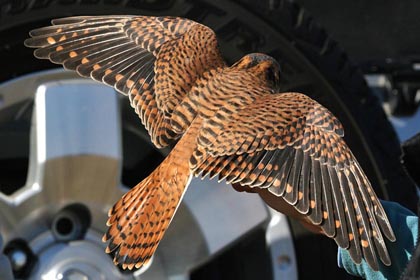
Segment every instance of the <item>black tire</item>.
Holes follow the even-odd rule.
[[[262,52],[270,54],[279,61],[283,69],[283,90],[299,91],[309,95],[330,109],[342,122],[346,131],[346,140],[368,175],[376,191],[380,197],[396,201],[411,209],[415,209],[416,198],[414,185],[407,177],[399,161],[400,153],[399,142],[378,101],[369,90],[359,69],[351,64],[346,55],[328,35],[297,5],[284,0],[273,1],[269,0],[206,1],[192,2],[155,0],[157,1],[89,0],[2,0],[0,4],[0,58],[7,71],[3,70],[0,74],[0,82],[31,72],[57,67],[46,61],[35,60],[31,51],[22,45],[30,29],[48,24],[51,18],[74,15],[91,14],[114,14],[177,15],[196,20],[213,28],[217,33],[223,54],[230,63],[247,53],[254,52]],[[319,278],[343,279],[349,277],[336,266],[336,245],[330,240],[309,234],[292,221],[296,242],[295,247],[298,261],[300,279]]]

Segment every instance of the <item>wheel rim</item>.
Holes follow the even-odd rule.
[[[272,262],[273,276],[289,279],[297,278],[296,260],[294,254],[292,236],[285,216],[269,210],[257,196],[236,192],[224,184],[219,185],[216,181],[194,179],[165,237],[161,243],[150,266],[134,273],[123,273],[112,264],[111,258],[104,253],[105,245],[100,240],[105,227],[108,209],[129,189],[121,183],[122,153],[120,98],[113,89],[85,79],[81,79],[69,72],[53,70],[40,72],[13,80],[0,86],[3,103],[0,111],[24,100],[35,100],[32,120],[29,159],[29,168],[26,184],[10,195],[0,193],[0,232],[6,243],[18,238],[25,239],[33,253],[39,258],[31,275],[32,279],[52,279],[49,277],[73,277],[77,279],[91,279],[92,275],[123,279],[137,278],[141,274],[141,279],[166,279],[171,278],[188,279],[190,271],[209,260],[257,228],[264,228]],[[85,207],[88,214],[77,215],[67,210],[76,204]],[[85,228],[85,233],[77,238],[78,227]],[[89,222],[76,222],[89,215]]]

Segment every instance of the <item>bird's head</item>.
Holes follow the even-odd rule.
[[[280,66],[278,62],[273,58],[265,54],[259,53],[253,53],[246,55],[242,58],[231,67],[238,69],[242,69],[250,71],[259,77],[259,78],[268,83],[269,86],[278,89],[280,85]]]

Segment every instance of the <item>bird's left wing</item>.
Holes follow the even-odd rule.
[[[129,96],[131,104],[136,111],[149,133],[154,144],[158,147],[163,147],[168,145],[181,135],[173,130],[169,121],[172,113],[176,107],[188,94],[190,89],[197,79],[207,70],[225,66],[218,49],[216,36],[210,28],[188,19],[170,17],[125,16],[117,15],[113,16],[81,16],[58,19],[52,21],[53,25],[31,31],[30,38],[25,41],[25,46],[37,48],[34,53],[37,58],[48,59],[57,64],[61,64],[67,69],[74,70],[84,77],[88,77],[114,87],[118,91]]]
[[[395,240],[394,234],[384,211],[365,174],[342,138],[343,130],[338,120],[325,108],[305,95],[297,93],[284,93],[282,94],[267,94],[259,97],[250,105],[240,108],[228,104],[204,122],[198,140],[198,146],[190,161],[191,168],[197,174],[208,175],[212,177],[218,175],[220,180],[224,179],[228,182],[253,187],[266,188],[273,194],[281,197],[298,211],[308,217],[312,223],[320,225],[326,235],[334,239],[340,247],[348,249],[351,256],[356,263],[360,263],[363,256],[372,268],[378,270],[377,254],[383,263],[389,265],[390,261],[384,240],[383,234],[390,240]]]

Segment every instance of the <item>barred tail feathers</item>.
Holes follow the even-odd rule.
[[[103,241],[108,243],[106,250],[107,253],[112,253],[114,257],[114,263],[121,265],[123,269],[127,269],[140,268],[149,262],[171,221],[179,205],[191,179],[191,176],[188,165],[184,166],[171,163],[171,157],[169,157],[145,179],[129,191],[110,209],[107,224],[109,227],[107,233],[103,236]]]

